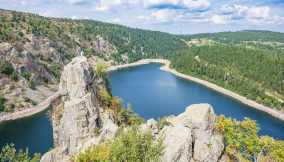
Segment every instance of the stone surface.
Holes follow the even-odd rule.
[[[164,138],[164,147],[165,145],[164,153],[161,159],[164,162],[189,162],[192,156],[192,142],[191,129],[183,125],[177,125],[175,126],[167,126],[163,129],[161,133]]]
[[[162,161],[171,162],[185,162],[189,161],[194,162],[217,162],[221,156],[224,149],[223,141],[223,137],[221,135],[214,133],[213,129],[215,119],[215,115],[212,107],[208,104],[195,104],[187,107],[185,112],[175,117],[168,118],[168,120],[171,124],[171,126],[166,126],[161,132],[162,136],[164,136],[165,151],[162,157]]]
[[[113,138],[118,128],[110,114],[100,107],[99,101],[96,95],[97,94],[96,77],[89,65],[86,58],[82,56],[78,56],[72,60],[69,64],[64,67],[60,82],[59,90],[66,95],[62,98],[62,110],[54,110],[57,122],[53,116],[54,143],[56,148],[44,155],[41,160],[43,162],[68,161],[69,157],[77,154],[81,151],[94,144],[98,144],[106,139]]]
[[[41,160],[43,162],[69,161],[71,157],[93,145],[96,145],[108,139],[115,137],[118,127],[115,123],[113,117],[110,112],[106,111],[100,106],[97,94],[97,85],[102,83],[97,79],[89,65],[85,57],[80,56],[73,59],[64,69],[60,83],[59,90],[65,94],[60,105],[56,109],[53,121],[55,148],[43,156]],[[138,128],[143,132],[151,131],[155,139],[164,138],[164,151],[161,157],[161,161],[166,162],[216,162],[221,159],[224,148],[223,140],[222,136],[214,132],[215,115],[212,107],[208,104],[197,104],[187,107],[185,112],[177,116],[172,116],[165,119],[169,122],[162,128],[158,129],[158,122],[152,118]]]

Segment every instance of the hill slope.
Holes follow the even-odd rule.
[[[0,56],[1,60],[0,87],[1,106],[0,111],[6,111],[10,112],[22,107],[28,107],[41,101],[39,98],[44,98],[52,92],[55,88],[50,88],[50,84],[56,84],[60,76],[60,72],[64,64],[68,63],[74,56],[78,55],[82,48],[86,56],[100,58],[113,64],[132,62],[142,58],[151,57],[157,57],[169,55],[182,48],[186,48],[186,44],[176,36],[165,33],[128,28],[123,26],[94,21],[84,20],[56,19],[43,17],[33,14],[2,10],[0,10]],[[44,87],[40,87],[45,93],[47,89],[51,92],[47,94],[38,93],[38,91],[33,91],[38,85],[44,85]]]
[[[284,38],[283,33],[264,31],[249,31],[214,33],[215,34],[184,35],[180,36],[166,33],[129,28],[124,26],[88,20],[78,20],[47,18],[33,14],[2,10],[0,10],[0,87],[0,111],[6,111],[11,112],[23,107],[28,107],[41,101],[41,99],[49,95],[56,89],[53,85],[57,85],[63,65],[67,63],[82,50],[89,59],[101,59],[112,64],[119,64],[131,62],[144,58],[166,58],[172,61],[172,66],[179,71],[205,79],[232,90],[266,105],[283,110],[284,90],[284,51]]]

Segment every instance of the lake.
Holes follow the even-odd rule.
[[[278,139],[284,139],[284,123],[266,114],[253,109],[215,91],[193,82],[179,78],[172,74],[159,69],[161,65],[157,64],[149,64],[113,72],[110,73],[111,87],[113,95],[118,96],[123,99],[124,104],[131,103],[132,106],[135,112],[146,119],[154,118],[156,119],[172,114],[176,115],[183,112],[187,106],[197,103],[208,103],[212,105],[216,114],[223,114],[226,116],[241,120],[247,117],[257,121],[261,129],[260,132],[261,135],[269,135]],[[6,143],[15,143],[17,148],[24,148],[28,147],[31,153],[37,152],[44,153],[48,151],[53,145],[52,132],[52,128],[48,116],[48,112],[45,112],[33,117],[5,124],[0,126],[0,148]]]
[[[149,65],[144,65],[112,72],[110,76],[112,92],[114,96],[118,96],[122,98],[125,104],[130,102],[135,112],[147,119],[154,118],[158,118],[172,114],[176,115],[184,112],[186,107],[192,104],[201,103],[208,103],[212,105],[216,114],[223,114],[227,117],[231,117],[240,120],[244,119],[246,117],[256,120],[260,127],[260,135],[269,135],[278,139],[284,139],[284,122],[278,120],[264,113],[251,108],[233,99],[201,85],[178,77],[170,73],[160,70],[161,65],[157,64],[147,64]]]

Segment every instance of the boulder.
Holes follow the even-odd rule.
[[[174,126],[165,126],[161,132],[162,136],[164,139],[164,146],[165,146],[163,155],[160,159],[164,162],[189,162],[192,157],[192,142],[191,129],[183,125],[178,125]]]
[[[212,107],[208,104],[195,104],[187,107],[185,112],[175,117],[168,118],[168,119],[172,126],[168,126],[163,129],[162,132],[165,136],[164,141],[165,147],[165,151],[162,157],[163,161],[177,161],[184,162],[188,161],[195,162],[217,162],[221,155],[224,149],[223,138],[222,136],[214,132],[214,127],[215,115]]]

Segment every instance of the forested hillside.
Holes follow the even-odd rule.
[[[181,72],[205,79],[230,89],[266,105],[274,107],[283,111],[284,89],[284,34],[275,32],[265,31],[250,31],[228,32],[209,34],[187,35],[174,35],[166,33],[136,29],[118,25],[89,20],[78,20],[47,18],[33,14],[2,10],[0,10],[0,88],[0,111],[11,112],[23,107],[28,107],[40,102],[34,98],[39,98],[36,94],[39,86],[46,86],[42,91],[46,92],[46,87],[51,90],[50,85],[57,85],[63,65],[67,63],[82,50],[87,57],[91,58],[102,59],[110,64],[120,64],[135,61],[144,58],[166,58],[172,60],[172,66]]]
[[[33,14],[2,10],[0,10],[0,56],[1,60],[0,65],[1,69],[0,74],[0,111],[11,112],[23,107],[29,107],[40,102],[39,98],[46,98],[46,90],[51,91],[50,84],[57,84],[58,82],[63,65],[67,63],[82,50],[87,57],[95,57],[108,61],[112,64],[120,64],[135,61],[142,58],[166,56],[172,54],[180,49],[187,48],[186,44],[175,35],[159,32],[155,32],[130,28],[122,26],[94,21],[86,20],[57,19],[44,17]],[[40,94],[35,90],[41,90],[44,94]],[[40,89],[36,87],[44,85]]]
[[[283,111],[284,109],[283,99],[284,93],[284,34],[280,33],[265,31],[242,31],[238,32],[228,32],[209,34],[201,34],[189,36],[181,36],[186,40],[189,47],[182,53],[178,54],[171,58],[173,67],[182,72],[188,74],[210,81],[229,89],[256,101]]]
[[[191,39],[206,38],[226,43],[238,43],[246,41],[253,41],[272,42],[279,42],[284,43],[284,33],[268,31],[248,30],[243,30],[245,31],[230,32],[210,33],[198,34],[186,36],[182,36],[186,39],[189,40]]]

